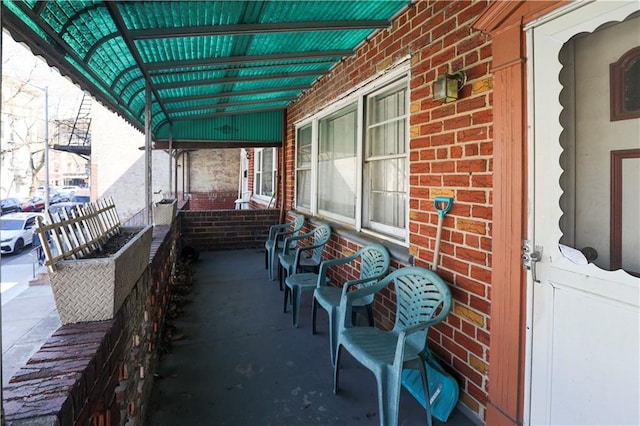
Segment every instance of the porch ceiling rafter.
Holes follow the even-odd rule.
[[[115,2],[105,2],[105,5],[115,24],[118,30],[125,42],[136,64],[144,76],[150,90],[153,94],[159,106],[162,110],[169,121],[170,121],[170,117],[162,101],[145,65],[140,53],[129,35],[129,32],[118,9],[117,8]]]
[[[203,79],[171,82],[171,83],[156,84],[155,86],[160,90],[167,89],[172,89],[184,87],[207,86],[219,85],[229,83],[256,81],[267,80],[274,80],[287,79],[301,77],[315,77],[329,74],[329,70],[319,70],[317,71],[285,72],[281,72],[272,74],[237,76],[232,76],[209,79]],[[287,85],[283,85],[277,87],[282,90],[287,90]]]
[[[184,96],[172,98],[173,97],[165,97],[165,105],[167,105],[178,102],[210,100],[222,98],[228,98],[262,94],[266,94],[283,91],[280,87],[274,87],[272,88],[267,88],[251,90],[226,91],[217,93],[193,95],[191,96]],[[287,86],[287,90],[298,92],[308,89],[312,85],[297,85]]]
[[[183,68],[209,66],[224,64],[228,65],[233,64],[252,64],[257,62],[276,61],[283,61],[316,58],[341,58],[345,56],[350,56],[354,54],[354,50],[328,50],[326,51],[294,52],[273,54],[249,55],[221,57],[213,57],[204,59],[177,61],[170,61],[151,63],[147,66],[149,70],[166,70],[174,68]]]
[[[202,110],[207,110],[218,109],[237,106],[254,105],[265,103],[289,102],[297,98],[295,96],[284,96],[286,97],[271,98],[256,100],[247,101],[227,102],[216,104],[204,105],[198,106],[194,106],[179,108],[170,108],[169,112],[173,113],[186,112],[190,112]]]
[[[134,30],[130,32],[131,36],[136,40],[141,40],[150,39],[223,35],[259,34],[264,33],[324,31],[348,30],[359,29],[385,28],[389,26],[389,20],[356,20],[352,21],[339,21],[293,22],[253,24],[226,25],[213,27],[209,26],[188,27],[178,28],[163,28],[140,30]]]
[[[197,118],[208,118],[228,116],[232,116],[236,115],[239,111],[222,111],[220,112],[204,114],[199,114]],[[243,110],[243,112],[250,112],[254,113],[257,112],[274,111],[278,111],[282,109],[279,107],[265,107],[261,108],[257,107],[246,110]],[[184,117],[176,117],[173,121],[187,120],[191,120],[195,117],[191,116],[186,116]]]

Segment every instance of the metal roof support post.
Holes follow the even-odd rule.
[[[180,153],[178,149],[176,149],[174,155],[173,153],[175,164],[174,173],[175,193],[177,199],[178,197],[178,169],[179,165],[178,162]],[[184,200],[184,192],[182,195],[182,199]]]
[[[168,174],[169,186],[169,192],[171,195],[171,197],[177,199],[177,194],[174,195],[173,190],[172,192],[173,187],[172,182],[172,172],[173,158],[172,154],[173,132],[173,123],[171,122],[169,126],[169,144],[168,148],[169,158],[169,170]]]
[[[45,177],[45,183],[44,187],[45,191],[45,211],[48,212],[49,211],[50,197],[50,185],[49,178],[50,180],[49,169],[49,125],[48,106],[49,108],[48,99],[48,86],[45,86],[44,90],[45,94],[45,103],[44,144]]]
[[[151,189],[152,181],[152,175],[151,170],[152,170],[151,147],[151,90],[149,82],[148,80],[146,84],[145,97],[145,190],[146,196],[145,200],[147,213],[146,216],[146,224],[148,225],[152,224],[152,187]]]
[[[5,425],[4,412],[4,406],[3,402],[4,400],[2,387],[0,384],[0,425]],[[2,342],[2,308],[0,303],[0,353],[3,353]],[[0,57],[2,57],[2,44],[4,36],[4,32],[0,31]],[[0,362],[0,382],[3,382],[3,374],[2,362]],[[0,61],[0,82],[2,79],[2,61]],[[2,9],[0,6],[0,24],[2,21]],[[0,83],[0,99],[2,99],[2,86]],[[1,115],[2,105],[1,107],[2,102],[0,102],[0,117]],[[0,273],[0,279],[1,277],[1,271]]]

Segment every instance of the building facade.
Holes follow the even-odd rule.
[[[611,82],[616,63],[627,94],[637,89],[639,31],[637,2],[597,2],[593,4],[552,2],[417,2],[395,18],[389,29],[379,31],[288,107],[286,139],[275,163],[265,161],[264,150],[252,152],[248,186],[258,207],[267,205],[269,192],[275,192],[282,211],[297,210],[315,220],[328,221],[334,230],[329,252],[347,254],[369,241],[381,241],[392,249],[394,267],[412,264],[433,268],[450,283],[454,299],[452,314],[430,334],[433,349],[459,380],[462,403],[488,424],[599,422],[639,421],[633,400],[638,397],[638,268],[638,177],[634,164],[638,161],[640,128],[637,102],[628,94],[626,106],[634,111],[618,119],[609,114],[621,89]],[[457,101],[435,101],[433,83],[444,74],[461,75]],[[433,266],[439,216],[434,200],[439,197],[452,200],[452,209],[444,216],[438,264]],[[624,389],[624,405],[596,396],[598,388]],[[375,305],[382,325],[391,323],[392,311],[383,300]],[[606,326],[599,327],[592,311],[607,312]],[[606,360],[619,356],[621,367],[611,371]],[[591,344],[593,330],[608,345]],[[605,375],[592,375],[593,369],[607,371]],[[613,347],[622,347],[622,354],[614,354]]]

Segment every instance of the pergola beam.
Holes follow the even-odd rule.
[[[315,58],[340,58],[353,55],[354,51],[351,49],[301,52],[294,52],[273,54],[257,55],[248,55],[224,57],[216,57],[196,60],[172,61],[160,61],[147,63],[146,67],[148,71],[195,67],[204,66],[231,64],[241,64],[270,61],[278,61],[295,60]]]
[[[331,31],[337,31],[387,28],[391,23],[387,20],[351,20],[349,21],[321,21],[299,22],[269,23],[218,25],[199,26],[176,28],[161,28],[132,30],[128,33],[135,40],[165,39],[169,38],[214,36],[271,33],[296,32]]]

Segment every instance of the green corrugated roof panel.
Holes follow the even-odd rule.
[[[202,118],[197,120],[177,120],[173,125],[173,132],[182,134],[185,141],[212,143],[220,143],[229,142],[230,147],[236,144],[240,146],[276,146],[281,143],[284,117],[283,111],[267,111],[247,114],[241,113],[223,116]],[[157,137],[161,140],[167,140],[169,135],[169,126],[167,122],[157,129]]]
[[[183,111],[191,109],[195,112],[202,109],[230,102],[236,104],[241,103],[247,105],[251,105],[252,102],[263,103],[285,98],[294,98],[298,95],[297,91],[273,93],[264,93],[257,95],[252,95],[240,96],[242,95],[214,97],[207,99],[199,100],[195,100],[187,102],[177,102],[167,104],[168,109],[173,112]]]
[[[278,120],[273,126],[281,131],[283,111],[291,100],[311,85],[345,55],[351,54],[360,43],[378,29],[388,27],[391,18],[407,5],[408,0],[306,1],[274,0],[188,1],[50,1],[46,2],[3,0],[3,25],[19,41],[24,42],[112,110],[119,113],[136,127],[143,130],[147,85],[152,91],[152,131],[156,140],[167,138],[169,124],[173,123],[175,141],[222,140],[208,134],[215,126],[211,122],[240,115],[244,123],[255,122],[248,118],[254,113],[264,125],[264,119]],[[245,141],[259,138],[259,131],[250,138],[229,139]]]

